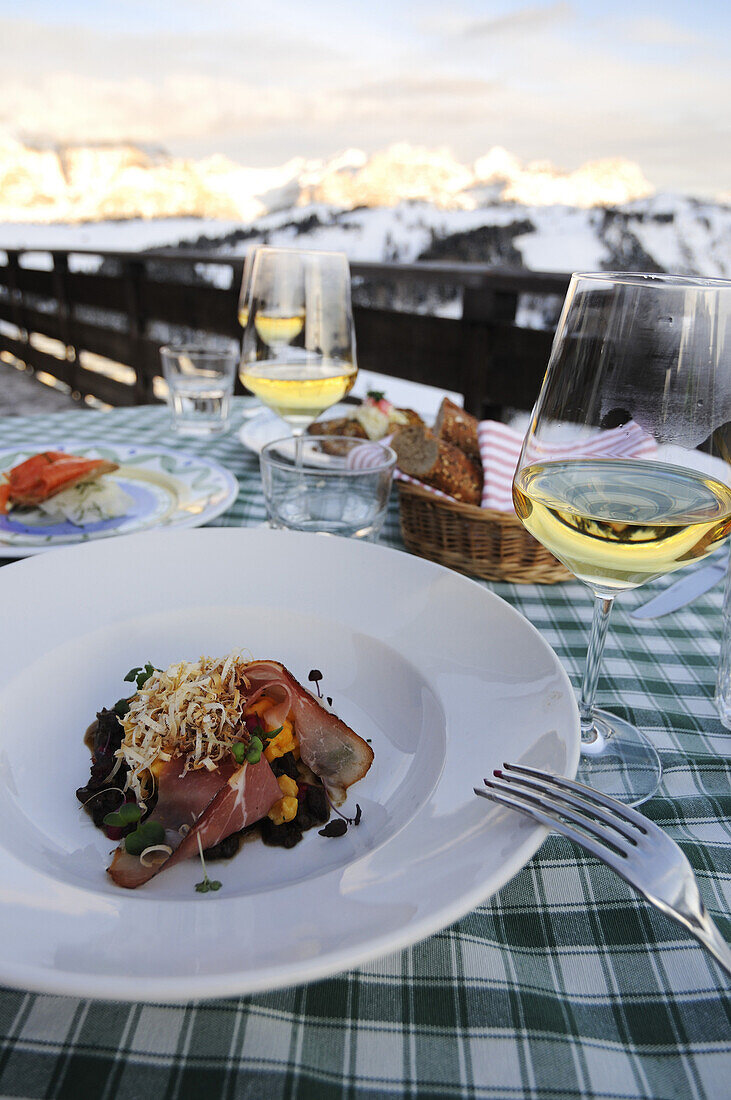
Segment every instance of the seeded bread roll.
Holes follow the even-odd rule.
[[[420,415],[412,409],[406,408],[398,408],[397,411],[404,416],[405,416],[409,425],[419,425],[424,426],[424,422]]]
[[[436,434],[441,438],[453,444],[466,454],[481,467],[481,463],[478,436],[478,422],[477,418],[466,412],[460,407],[445,397],[440,407],[435,424]]]
[[[364,439],[368,438],[366,430],[356,419],[348,417],[319,421],[315,421],[307,427],[307,433],[314,435],[331,435]]]
[[[410,425],[399,428],[393,437],[392,445],[398,455],[398,466],[401,471],[465,503],[479,505],[482,491],[482,477],[472,461],[457,447],[443,439],[439,438],[427,428],[419,425]]]

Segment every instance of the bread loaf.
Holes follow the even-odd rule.
[[[398,429],[392,438],[392,445],[398,456],[398,466],[401,471],[447,494],[464,503],[479,505],[482,491],[482,477],[472,460],[453,444],[437,436],[423,425],[408,425]]]
[[[308,426],[307,433],[314,435],[330,435],[364,439],[368,438],[366,430],[356,419],[349,417],[339,418],[320,421],[316,420]]]
[[[424,426],[424,422],[421,416],[413,410],[409,408],[398,408],[396,411],[406,418],[408,425],[419,425]]]
[[[478,419],[445,397],[442,402],[438,412],[435,427],[436,434],[441,438],[454,445],[476,462],[481,469],[481,464],[478,437]]]

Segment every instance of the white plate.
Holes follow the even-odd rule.
[[[278,531],[211,528],[184,532],[154,532],[60,551],[0,568],[0,596],[4,626],[0,639],[0,983],[56,993],[165,1002],[244,994],[317,979],[417,941],[455,920],[504,885],[535,852],[547,834],[528,820],[475,797],[471,788],[508,758],[573,777],[580,752],[577,706],[567,677],[551,648],[520,614],[477,583],[406,553],[350,540]],[[327,839],[313,830],[290,852],[247,843],[232,861],[214,865],[222,890],[201,896],[193,888],[202,875],[197,860],[178,865],[132,893],[116,887],[105,873],[111,845],[78,806],[74,789],[87,781],[89,760],[81,735],[97,709],[121,696],[126,670],[149,659],[158,665],[239,647],[283,661],[301,681],[316,666],[340,716],[373,744],[376,761],[345,804],[363,806],[363,821],[341,838]]]
[[[103,458],[118,463],[120,469],[106,476],[116,481],[134,502],[133,509],[124,516],[79,527],[68,522],[56,523],[38,511],[0,515],[0,557],[23,557],[60,546],[134,533],[153,527],[196,527],[209,522],[227,509],[238,495],[239,485],[231,473],[217,463],[204,457],[167,450],[154,446],[110,443],[98,444],[63,442],[45,446],[45,450],[62,451],[90,458]],[[39,449],[27,446],[0,451],[0,472],[7,470],[37,453]]]

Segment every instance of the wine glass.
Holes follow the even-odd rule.
[[[248,302],[253,264],[256,255],[262,246],[253,244],[248,250],[245,255],[238,301],[237,312],[238,322],[245,333],[248,318]],[[242,399],[243,415],[245,419],[255,416],[261,409],[260,401],[255,395],[251,394]]]
[[[245,255],[242,274],[242,278],[238,301],[237,317],[242,330],[246,329],[248,318],[248,300],[250,288],[253,265],[255,257],[262,246],[256,245],[249,248]]]
[[[572,275],[547,370],[516,469],[513,486],[514,509],[526,528],[595,594],[595,610],[580,700],[582,751],[580,774],[588,784],[633,805],[643,802],[656,791],[661,775],[660,759],[651,743],[627,720],[595,708],[594,700],[610,612],[617,595],[707,556],[731,533],[730,421],[731,417],[731,281],[660,275],[608,273]]]
[[[241,382],[292,427],[294,434],[299,434],[325,410],[341,400],[352,388],[357,372],[352,314],[349,264],[344,254],[281,249],[259,248],[254,259],[248,298],[248,317],[244,335],[240,372]]]

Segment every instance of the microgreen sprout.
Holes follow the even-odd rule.
[[[369,390],[367,392],[367,396],[377,403],[385,398],[385,391]]]
[[[337,816],[340,819],[336,821],[330,821],[323,829],[319,830],[319,834],[328,837],[337,837],[345,834],[349,825],[356,827],[360,824],[362,817],[362,810],[359,804],[356,804],[356,812],[354,817],[350,818],[345,815],[335,806],[330,797],[326,787],[324,786],[325,796],[331,809]]]
[[[130,670],[124,678],[125,682],[135,682],[138,690],[141,690],[145,683],[154,672],[158,671],[149,661],[143,666],[139,666]]]
[[[165,830],[161,824],[151,820],[149,820],[138,825],[136,829],[126,837],[124,842],[126,851],[130,854],[140,856],[145,849],[151,846],[162,844],[165,839]]]
[[[308,676],[308,680],[315,683],[317,691],[318,698],[322,698],[322,693],[320,689],[319,683],[322,679],[323,675],[321,671],[317,669],[312,669]]]
[[[338,837],[344,835],[347,831],[347,823],[343,820],[338,818],[338,819],[331,821],[322,829],[318,830],[319,835],[326,837]]]
[[[199,831],[196,835],[198,845],[199,853],[203,869],[204,876],[202,881],[195,884],[195,891],[201,893],[207,893],[210,891],[218,891],[222,885],[219,880],[210,880],[207,874],[200,835]]]
[[[123,828],[129,825],[139,822],[141,817],[141,812],[140,808],[137,804],[132,802],[128,803],[125,802],[118,811],[109,813],[103,818],[103,824],[114,827]]]

